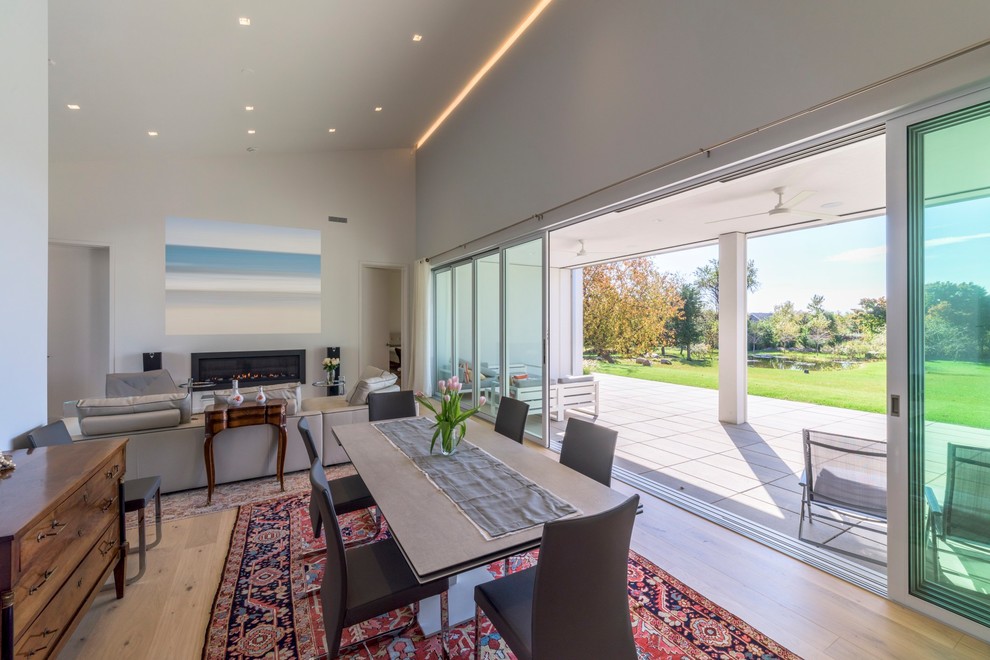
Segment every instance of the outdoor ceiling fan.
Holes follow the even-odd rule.
[[[589,252],[586,248],[584,239],[578,239],[579,249],[575,254],[575,256],[582,257],[597,254],[611,254],[607,252],[599,252],[591,251]]]
[[[817,192],[812,190],[803,190],[784,202],[785,187],[778,187],[773,189],[773,193],[777,195],[778,201],[769,211],[709,221],[705,224],[712,224],[752,217],[767,216],[803,216],[821,219],[835,219],[839,217],[832,214],[797,209],[796,207]]]

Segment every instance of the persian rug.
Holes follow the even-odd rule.
[[[162,516],[163,522],[212,513],[249,503],[261,501],[296,493],[309,493],[310,487],[308,470],[285,473],[285,493],[280,491],[279,482],[275,476],[269,476],[243,481],[227,483],[216,486],[211,503],[207,504],[206,487],[162,495]],[[325,467],[328,479],[333,479],[357,473],[350,463]],[[129,512],[126,517],[127,529],[137,528],[137,512]],[[153,504],[148,510],[148,525],[153,525]]]
[[[319,594],[306,594],[307,587],[322,580],[321,555],[303,557],[305,552],[325,547],[321,539],[314,539],[308,515],[308,492],[242,506],[232,536],[231,545],[208,626],[203,656],[206,660],[233,658],[315,658],[326,652]],[[633,630],[640,659],[731,658],[762,660],[798,657],[726,610],[705,598],[637,553],[630,550],[628,568],[629,600]],[[408,607],[349,628],[343,633],[342,646],[354,644],[339,657],[349,660],[407,659],[434,660],[441,657],[439,634],[425,636]],[[473,620],[451,628],[446,647],[451,658],[473,658]],[[486,618],[481,618],[481,657],[501,660],[515,658]],[[345,541],[369,538],[376,531],[371,516],[364,510],[340,518]],[[512,571],[535,564],[538,550],[513,559]],[[495,578],[503,574],[503,562],[495,562],[488,569]],[[397,635],[362,642],[385,631],[399,631]],[[384,524],[381,536],[389,534]]]

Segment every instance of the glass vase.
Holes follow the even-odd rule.
[[[440,453],[445,456],[450,456],[455,452],[462,438],[460,425],[454,425],[441,427],[441,435],[439,439],[440,449]]]

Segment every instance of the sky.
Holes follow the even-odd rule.
[[[847,312],[858,306],[860,299],[885,296],[885,217],[793,231],[749,239],[747,246],[748,258],[754,261],[760,286],[755,292],[749,294],[748,312],[772,312],[775,305],[790,300],[799,309],[806,308],[813,295],[819,294],[825,297],[824,307],[830,311]],[[717,246],[713,245],[673,254],[659,255],[653,259],[661,271],[679,272],[690,278],[696,268],[717,257]]]
[[[858,306],[860,299],[886,296],[886,217],[880,217],[792,231],[750,239],[747,244],[748,258],[754,261],[760,288],[749,295],[748,312],[772,312],[775,305],[790,300],[799,309],[806,309],[813,295],[824,295],[824,309],[845,313]],[[990,290],[990,197],[926,208],[924,221],[925,243],[925,281],[973,282]],[[657,256],[653,259],[661,271],[681,273],[690,280],[696,268],[717,257],[717,245]]]

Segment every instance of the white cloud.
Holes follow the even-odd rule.
[[[876,261],[882,258],[886,253],[886,246],[875,246],[877,247],[858,248],[842,252],[829,256],[825,261],[832,262],[863,262]]]
[[[925,240],[925,247],[935,247],[966,242],[972,240],[976,240],[990,238],[990,233],[982,233],[965,236],[946,237],[944,238]]]

